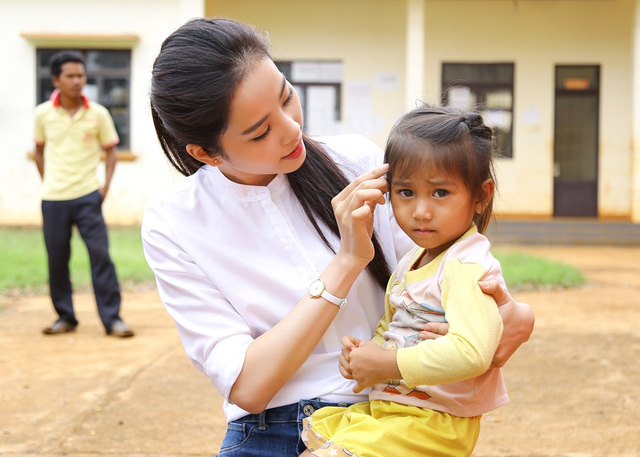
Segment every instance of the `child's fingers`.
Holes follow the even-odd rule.
[[[339,364],[339,369],[342,376],[347,379],[353,379],[353,375],[349,368],[349,362],[347,361],[342,357],[340,357]]]
[[[347,352],[357,347],[358,342],[360,341],[358,338],[349,336],[344,336],[341,338],[341,342],[343,346],[343,349],[347,349],[348,351]],[[344,350],[343,353],[345,352]]]

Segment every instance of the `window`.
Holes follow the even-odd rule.
[[[513,157],[512,141],[513,135],[513,102],[514,64],[476,64],[444,63],[442,72],[443,104],[463,108],[475,108],[481,112],[486,123],[494,130],[497,149],[498,154],[504,157]]]
[[[303,111],[305,132],[311,135],[338,133],[340,127],[341,113],[341,87],[343,68],[343,63],[336,61],[298,61],[294,62],[275,62],[288,80],[295,88],[300,98]]]
[[[87,81],[84,92],[89,98],[101,104],[107,108],[113,118],[120,140],[119,149],[124,150],[130,149],[130,105],[129,96],[130,84],[131,50],[97,50],[85,49],[79,51],[84,55],[86,65]],[[49,99],[54,89],[50,73],[49,60],[51,56],[62,49],[37,49],[37,103],[41,103]]]

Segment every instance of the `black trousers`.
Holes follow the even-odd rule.
[[[114,265],[110,257],[107,228],[102,213],[102,200],[100,192],[96,191],[77,199],[62,201],[42,200],[43,229],[48,258],[50,295],[55,309],[60,318],[77,324],[73,306],[71,281],[69,271],[69,262],[71,254],[71,243],[72,228],[75,224],[88,250],[93,287],[99,315],[106,330],[110,330],[112,323],[119,318],[121,302],[121,293]]]

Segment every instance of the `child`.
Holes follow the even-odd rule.
[[[489,368],[502,332],[502,323],[493,299],[479,289],[478,280],[497,279],[504,286],[499,263],[489,252],[490,244],[483,234],[491,218],[495,181],[492,168],[492,132],[478,113],[460,113],[449,108],[424,106],[407,113],[393,128],[386,146],[385,161],[389,163],[388,179],[391,204],[398,224],[418,246],[400,261],[387,286],[384,314],[371,342],[344,336],[340,368],[344,377],[357,380],[354,393],[370,386],[369,401],[344,408],[332,407],[320,409],[305,421],[302,438],[309,450],[303,454],[365,457],[470,456],[479,435],[481,415],[509,402],[499,367]],[[420,342],[419,331],[428,322],[449,322],[449,333],[438,339]]]

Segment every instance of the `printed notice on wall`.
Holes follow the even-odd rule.
[[[371,84],[366,81],[349,81],[346,85],[346,101],[348,110],[347,125],[347,131],[362,134],[369,137],[375,129],[372,108],[372,103]]]
[[[326,86],[317,85],[311,86],[307,89],[307,103],[306,101],[307,112],[305,122],[307,132],[311,135],[333,135],[339,133],[339,125],[336,119],[336,100],[337,96],[335,86]]]
[[[99,97],[98,86],[94,84],[86,84],[83,89],[84,94],[91,100],[97,102],[99,102],[98,97]]]
[[[400,87],[400,75],[396,72],[380,72],[376,74],[375,78],[376,82],[376,90],[398,90]]]
[[[533,106],[529,106],[523,110],[523,114],[522,118],[524,124],[529,125],[537,125],[541,123],[541,116],[540,112],[537,107]]]
[[[326,62],[316,61],[299,61],[292,63],[291,70],[291,81],[297,83],[341,83],[343,75],[343,63],[331,61]]]

